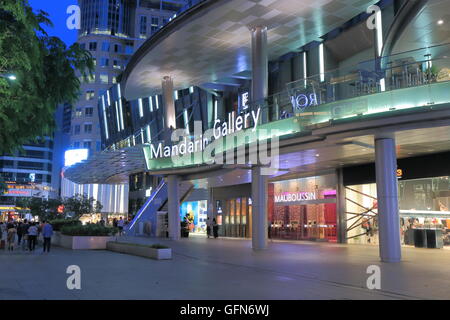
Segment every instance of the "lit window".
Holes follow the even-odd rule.
[[[116,69],[121,69],[120,62],[117,60],[113,60],[113,68]]]
[[[87,90],[89,91],[86,91],[86,100],[93,100],[95,97],[95,91],[91,90]]]
[[[106,84],[110,81],[109,80],[108,74],[100,74],[100,83],[102,83]]]

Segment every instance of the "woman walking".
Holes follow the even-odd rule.
[[[7,241],[8,251],[13,251],[14,249],[15,235],[16,237],[17,230],[14,224],[10,223],[12,224],[8,227],[7,237]]]

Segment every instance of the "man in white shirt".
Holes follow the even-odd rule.
[[[120,217],[119,222],[118,220],[117,225],[119,229],[119,236],[122,236],[123,233],[124,221],[122,217]]]

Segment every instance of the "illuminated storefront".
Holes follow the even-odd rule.
[[[434,248],[450,248],[450,180],[448,164],[450,153],[443,153],[434,155],[403,159],[399,159],[397,172],[401,244],[407,246]],[[377,189],[374,180],[374,169],[369,165],[349,169],[345,183],[347,243],[379,245],[379,236],[377,198]],[[424,167],[424,163],[434,164]]]
[[[337,222],[336,199],[336,176],[333,174],[321,176],[295,179],[271,183],[269,185],[269,201],[268,214],[270,229],[272,239],[326,241],[337,242],[336,226]]]
[[[206,233],[207,215],[207,203],[206,199],[201,201],[195,201],[183,202],[180,207],[180,219],[183,223],[184,227],[191,233],[197,233],[202,234]]]
[[[302,178],[271,182],[268,185],[268,224],[272,239],[293,240],[305,240],[337,242],[336,179],[335,173],[321,176]],[[250,185],[239,185],[232,188],[216,188],[215,192],[217,219],[220,229],[221,236],[230,237],[251,238],[252,232],[252,208],[251,189]]]
[[[400,216],[401,238],[402,244],[420,247],[437,247],[450,246],[450,181],[448,176],[441,177],[404,180],[398,182]],[[378,230],[376,192],[376,184],[366,184],[360,185],[348,186],[346,190],[347,204],[347,224],[349,243],[378,244]],[[421,233],[429,240],[425,244]]]

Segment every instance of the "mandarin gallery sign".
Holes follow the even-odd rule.
[[[183,136],[181,141],[174,141],[173,145],[169,146],[160,141],[157,145],[153,144],[150,144],[150,156],[152,159],[165,158],[199,152],[204,150],[208,144],[212,143],[212,138],[216,140],[241,131],[251,127],[253,131],[256,131],[261,113],[261,108],[257,108],[256,112],[253,110],[244,114],[236,116],[235,111],[228,114],[227,121],[223,121],[219,119],[215,120],[213,128],[208,130],[208,134],[205,132],[198,134],[194,133],[194,138]]]

